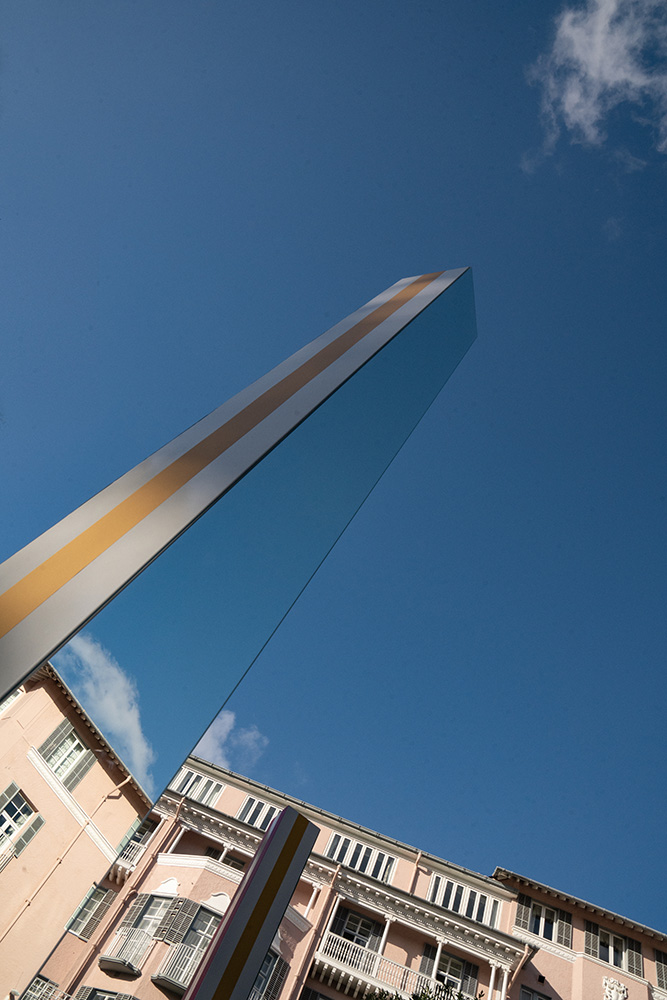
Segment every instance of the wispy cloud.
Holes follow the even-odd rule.
[[[656,149],[667,154],[667,8],[663,0],[588,0],[577,8],[566,7],[557,17],[555,38],[551,51],[540,57],[530,72],[530,79],[542,86],[542,110],[547,133],[545,151],[551,151],[564,128],[573,141],[597,145],[606,139],[605,126],[609,114],[621,104],[631,105],[637,118],[656,129]]]
[[[270,741],[254,725],[248,728],[238,728],[236,724],[236,714],[226,709],[221,711],[195,747],[194,753],[198,756],[227,768],[242,772],[246,772],[253,767]]]
[[[120,666],[112,654],[90,635],[79,634],[67,645],[54,662],[85,709],[149,794],[154,794],[154,784],[150,769],[156,758],[155,752],[143,733],[140,715],[139,695],[136,683]]]

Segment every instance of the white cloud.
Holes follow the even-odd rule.
[[[667,10],[663,0],[586,0],[582,7],[564,9],[556,18],[556,35],[551,51],[540,58],[531,70],[531,79],[542,86],[542,108],[547,130],[546,150],[551,151],[564,127],[575,141],[599,145],[605,138],[605,122],[611,112],[621,104],[633,105],[637,118],[657,129],[657,149],[667,154]]]
[[[126,674],[109,651],[90,635],[80,634],[73,638],[55,660],[56,665],[85,709],[149,794],[154,794],[154,784],[150,769],[157,756],[143,733],[140,714],[138,689],[134,680]]]
[[[195,747],[194,753],[198,756],[232,770],[246,772],[253,767],[270,742],[254,725],[248,728],[237,728],[235,713],[226,709],[221,711]]]

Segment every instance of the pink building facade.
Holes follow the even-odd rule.
[[[322,830],[249,1000],[338,1000],[344,996],[360,998],[379,988],[407,998],[427,987],[437,996],[445,984],[471,997],[509,1000],[667,1000],[667,936],[500,868],[487,878],[359,826],[191,756],[106,877],[72,914],[68,932],[25,992],[25,1000],[118,1000],[160,1000],[182,996],[267,827],[283,806],[294,805]]]
[[[71,694],[54,669],[47,664],[0,704],[0,998],[23,993],[44,959],[57,944],[73,911],[83,896],[105,873],[125,838],[130,835],[152,803]]]

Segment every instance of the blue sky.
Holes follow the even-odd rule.
[[[0,376],[1,558],[9,555],[220,403],[402,276],[472,264],[480,337],[228,705],[207,746],[230,766],[276,787],[481,872],[502,865],[664,929],[665,599],[665,524],[667,67],[664,10],[647,0],[588,0],[581,4],[323,3],[119,2],[3,3],[0,81],[3,364]],[[160,788],[176,740],[193,740],[158,723],[179,693],[163,677],[203,661],[220,671],[225,641],[216,629],[215,581],[225,570],[216,559],[214,510],[101,615],[58,662],[139,771]],[[202,691],[202,727],[215,708]]]

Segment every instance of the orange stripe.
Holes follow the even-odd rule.
[[[287,400],[344,354],[443,272],[422,276],[401,290],[291,373],[267,390],[237,414],[181,456],[7,590],[0,598],[0,638],[7,633],[171,496]]]
[[[302,815],[298,813],[291,831],[256,904],[219,983],[211,1000],[229,1000],[248,959],[289,868],[309,825],[308,820]]]

